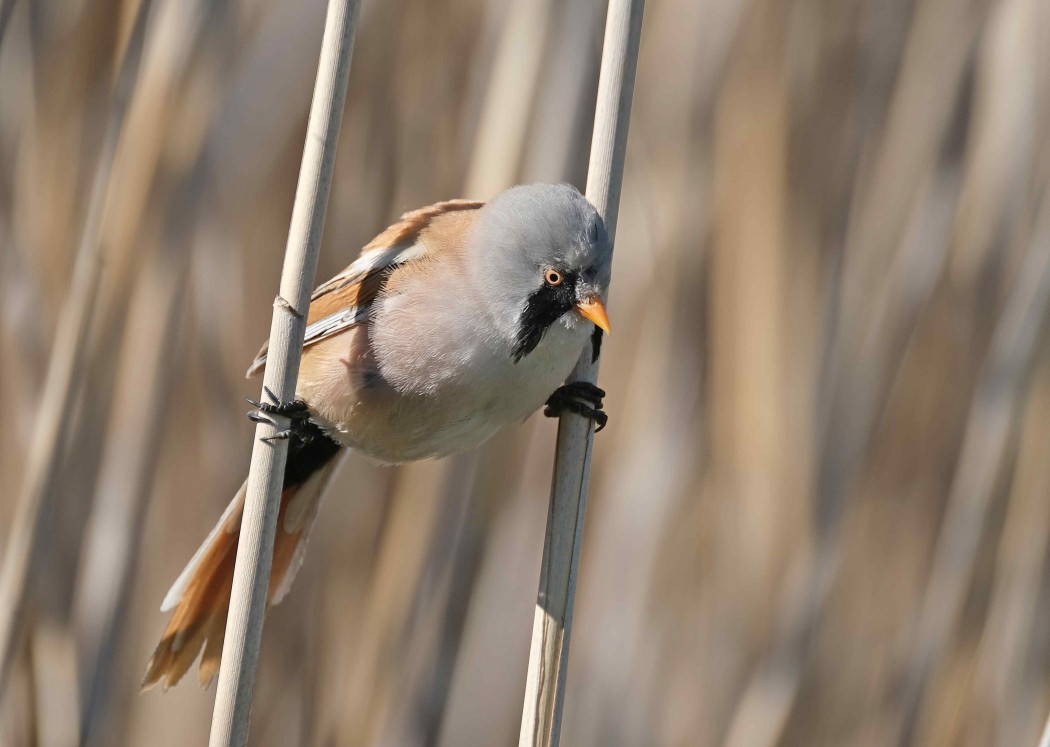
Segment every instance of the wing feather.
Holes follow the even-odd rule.
[[[406,263],[421,259],[427,252],[427,247],[420,237],[435,219],[449,213],[479,209],[485,203],[465,200],[450,200],[403,214],[400,220],[386,229],[364,247],[360,256],[344,270],[315,289],[311,297],[304,340],[304,348],[368,320],[372,305],[394,269]],[[246,377],[252,377],[264,368],[269,344],[265,342],[246,373]]]

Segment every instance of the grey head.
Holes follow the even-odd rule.
[[[512,342],[512,356],[516,361],[532,352],[554,324],[576,331],[585,339],[599,328],[609,331],[604,306],[611,274],[611,247],[604,223],[594,207],[571,185],[536,184],[513,187],[496,196],[481,209],[467,245],[478,253],[471,262],[487,311],[504,337]]]

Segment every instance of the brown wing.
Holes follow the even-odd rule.
[[[367,320],[370,308],[396,267],[420,259],[428,252],[442,250],[444,241],[426,241],[426,234],[444,219],[461,223],[459,219],[472,220],[474,213],[485,203],[465,200],[452,200],[434,204],[402,215],[399,221],[388,227],[364,247],[359,258],[341,272],[316,288],[311,297],[304,343],[305,347]],[[268,343],[264,343],[245,375],[251,377],[260,372],[265,365]]]

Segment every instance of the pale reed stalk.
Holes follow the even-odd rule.
[[[263,388],[275,392],[283,402],[294,398],[308,309],[330,189],[339,132],[343,111],[360,0],[329,0],[315,87],[307,127],[307,135],[293,208],[279,295],[275,301]],[[279,501],[287,455],[287,441],[263,441],[288,426],[287,418],[275,416],[272,424],[258,423],[248,481],[210,739],[211,747],[242,746],[247,740],[251,701],[265,611]]]
[[[560,418],[551,496],[519,740],[519,745],[557,745],[559,741],[573,608],[594,431],[591,420],[568,413]],[[612,0],[608,11],[586,193],[604,219],[610,240],[614,241],[639,46],[644,0]],[[598,368],[587,350],[577,365],[569,380],[595,382]]]

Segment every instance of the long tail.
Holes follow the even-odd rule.
[[[199,668],[199,680],[202,687],[207,687],[218,672],[232,587],[233,573],[246,488],[243,484],[214,528],[180,575],[163,601],[161,611],[175,610],[148,665],[142,684],[144,691],[160,683],[164,690],[176,684],[192,665],[199,652],[204,649]],[[309,531],[325,488],[338,462],[340,446],[314,426],[307,441],[294,435],[290,444],[278,519],[268,596],[268,605],[277,604],[287,592],[302,561]]]

